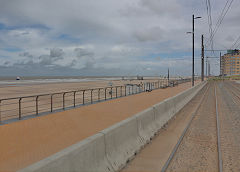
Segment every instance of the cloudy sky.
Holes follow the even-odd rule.
[[[0,0],[0,76],[13,75],[109,75],[165,75],[168,67],[173,75],[191,75],[191,62],[192,38],[190,34],[185,33],[192,30],[192,14],[204,17],[195,21],[195,35],[196,73],[200,75],[200,37],[203,33],[206,38],[209,37],[209,33],[206,6],[206,0],[123,0],[119,1],[113,0]],[[214,38],[214,49],[229,49],[240,34],[239,30],[240,26],[239,20],[240,12],[239,8],[240,2],[235,0],[231,7]],[[227,0],[211,0],[212,12],[213,28],[216,23],[219,16]],[[215,60],[211,60],[211,67],[212,73],[219,74],[219,62]],[[214,52],[217,57],[219,52]],[[209,53],[205,55],[214,56]]]

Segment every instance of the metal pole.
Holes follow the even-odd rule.
[[[74,108],[76,105],[76,91],[74,91]]]
[[[169,73],[169,67],[168,69],[168,84],[167,84],[169,87],[169,76],[170,78]]]
[[[210,72],[211,67],[210,69],[210,63],[208,63],[208,68],[209,66],[208,73],[209,77],[211,74],[211,70]]]
[[[36,115],[38,115],[38,100],[39,96],[36,96]]]
[[[65,93],[63,93],[63,111],[65,108]]]
[[[221,55],[221,51],[220,54],[220,76],[223,75],[222,68],[222,64]]]
[[[112,98],[113,91],[112,93],[112,86],[111,89],[111,100]]]
[[[21,102],[22,98],[19,98],[19,121],[21,118],[21,114],[22,116],[21,111]]]
[[[194,86],[194,15],[192,15],[192,27],[193,25],[192,32],[192,38],[193,44],[192,57],[192,86]]]
[[[127,94],[127,89],[126,91],[127,88],[125,84],[125,97]]]
[[[51,95],[51,112],[53,112],[53,95]]]
[[[106,92],[107,88],[105,88],[105,101],[106,99]]]
[[[91,91],[91,105],[93,103],[93,99],[92,96],[93,88]]]
[[[101,89],[98,89],[98,101],[100,101],[100,93]]]
[[[202,69],[201,72],[201,77],[203,82],[204,80],[204,37],[202,34],[202,57],[201,61],[202,59],[201,64]]]
[[[207,72],[208,68],[207,61],[208,61],[208,57],[205,58],[207,58],[206,61],[206,78],[208,75],[208,70]]]
[[[85,96],[85,90],[83,90],[83,104],[85,104],[85,100],[84,102]]]
[[[117,86],[116,88],[116,99],[117,97]]]
[[[122,96],[122,85],[120,89],[121,89],[121,98]]]

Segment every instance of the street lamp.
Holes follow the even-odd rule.
[[[192,40],[193,44],[192,55],[192,86],[194,86],[194,20],[197,19],[202,18],[200,17],[194,17],[194,15],[192,15],[192,26],[193,24],[192,32],[186,32],[188,33],[192,33]]]

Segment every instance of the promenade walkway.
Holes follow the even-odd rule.
[[[0,126],[0,172],[4,171],[15,171],[47,157],[96,133],[137,113],[169,97],[171,97],[191,87],[191,83],[189,82],[172,88],[160,89],[135,95],[125,97],[78,108],[34,118]]]

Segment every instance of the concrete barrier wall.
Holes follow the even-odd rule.
[[[102,131],[95,135],[84,140],[61,151],[22,170],[19,172],[59,172],[68,171],[91,172],[107,172],[118,171],[124,167],[128,161],[134,157],[135,155],[167,122],[179,111],[204,87],[206,83],[204,82],[173,97],[167,99],[137,114]]]
[[[96,172],[110,172],[114,171],[111,165],[107,159],[105,155],[105,141],[104,134],[99,133],[86,139],[59,152],[30,166],[19,171],[24,172],[65,172],[69,171]]]
[[[113,126],[102,131],[101,133],[103,133],[105,137],[106,153],[107,159],[109,160],[113,167],[115,171],[124,167],[127,162],[128,161],[134,157],[137,152],[141,149],[144,144],[144,143],[141,138],[138,131],[138,125],[136,116],[129,118]]]
[[[154,136],[157,131],[158,131],[158,127],[156,123],[155,122],[155,112],[153,107],[151,107],[137,114],[136,116],[138,124],[138,130],[139,134],[142,139],[144,143],[145,144],[149,142]]]

